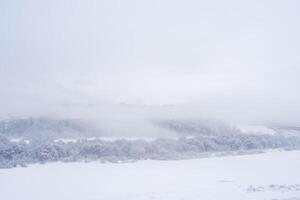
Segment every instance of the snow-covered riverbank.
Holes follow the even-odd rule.
[[[20,168],[4,169],[0,170],[0,177],[1,199],[12,200],[64,200],[68,199],[77,200],[128,200],[143,200],[154,199],[173,200],[226,199],[230,200],[241,199],[300,199],[300,151],[284,151],[280,152],[271,152],[262,154],[206,158],[200,159],[173,161],[141,161],[134,163],[124,163],[120,164],[108,163],[102,164],[97,162],[85,163],[54,163],[42,165],[32,165],[27,168]]]

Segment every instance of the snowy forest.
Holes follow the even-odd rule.
[[[31,119],[27,120],[20,120],[9,122],[2,122],[0,128],[1,132],[0,145],[0,168],[9,168],[19,166],[27,166],[28,164],[54,162],[60,161],[65,162],[83,161],[86,162],[92,161],[111,162],[127,162],[150,159],[157,160],[169,160],[195,158],[203,156],[208,153],[250,153],[254,150],[279,149],[298,149],[300,146],[300,139],[299,134],[290,135],[276,134],[271,135],[265,134],[245,134],[236,129],[231,128],[222,124],[207,125],[208,123],[203,124],[194,122],[169,120],[156,122],[157,126],[174,130],[182,134],[177,137],[163,137],[150,140],[144,139],[130,139],[122,138],[111,140],[102,139],[101,137],[91,139],[87,138],[79,138],[68,141],[56,139],[47,135],[54,136],[48,132],[35,137],[27,135],[26,139],[12,139],[12,130],[19,136],[30,130],[43,132],[43,127],[47,127],[48,122],[54,128],[53,132],[57,132],[64,136],[64,131],[66,127],[78,128],[73,121],[66,121],[59,123],[52,120],[42,119]]]

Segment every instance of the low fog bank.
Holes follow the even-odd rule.
[[[271,125],[300,126],[300,108],[295,98],[293,102],[287,101],[288,97],[273,97],[269,100],[256,98],[243,100],[240,94],[229,99],[221,95],[217,95],[209,98],[205,97],[197,99],[192,99],[186,102],[174,104],[170,103],[151,104],[135,103],[122,103],[111,101],[102,101],[96,102],[87,100],[87,102],[77,101],[71,101],[65,100],[61,102],[52,102],[32,100],[30,103],[27,98],[13,99],[9,102],[1,102],[1,108],[0,119],[17,118],[37,118],[41,117],[59,119],[81,119],[99,122],[118,124],[130,124],[138,122],[141,123],[145,120],[161,118],[166,119],[216,120],[231,124],[250,124]]]
[[[18,115],[2,118],[0,121],[0,135],[12,138],[35,139],[87,138],[94,137],[122,137],[145,138],[179,137],[200,136],[240,135],[245,133],[252,134],[265,134],[269,135],[278,134],[283,135],[300,134],[300,126],[296,123],[288,123],[283,121],[269,120],[258,120],[260,115],[254,120],[245,120],[246,116],[250,116],[245,113],[244,118],[240,117],[237,121],[239,115],[232,110],[232,114],[226,116],[222,109],[218,112],[208,112],[208,108],[180,105],[163,105],[157,106],[123,104],[88,105],[84,106],[80,105],[65,106],[50,110],[44,115],[38,113],[27,115]]]

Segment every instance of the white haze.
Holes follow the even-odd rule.
[[[300,95],[299,91],[300,81],[300,39],[299,13],[300,2],[296,0],[281,1],[277,0],[230,1],[164,0],[143,1],[91,0],[87,1],[65,0],[41,1],[36,0],[20,1],[0,1],[0,118],[49,116],[54,117],[100,119],[107,124],[130,126],[134,122],[139,125],[131,130],[145,131],[144,119],[181,117],[186,118],[207,118],[239,123],[272,123],[300,125]]]

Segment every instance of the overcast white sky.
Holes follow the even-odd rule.
[[[194,0],[118,0],[53,0],[49,1],[29,0],[0,0],[0,103],[1,117],[6,116],[37,112],[46,114],[50,107],[75,105],[102,104],[115,104],[120,103],[156,105],[171,104],[190,107],[192,111],[200,113],[229,113],[235,116],[282,121],[300,122],[300,78],[300,13],[300,0],[253,0],[249,1],[219,0],[208,1]]]

